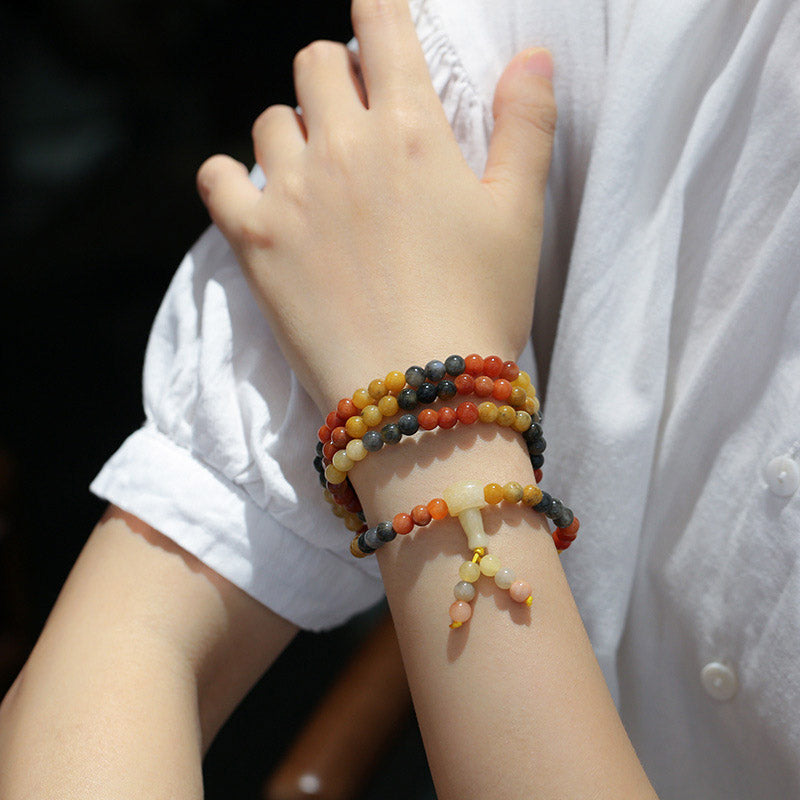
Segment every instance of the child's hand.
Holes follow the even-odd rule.
[[[301,51],[295,59],[295,86],[303,117],[287,106],[271,106],[258,118],[253,131],[256,158],[266,174],[266,188],[260,192],[249,182],[245,167],[226,156],[211,157],[198,172],[198,186],[210,213],[232,245],[292,367],[318,405],[326,409],[370,379],[417,362],[475,351],[516,358],[529,335],[540,244],[544,195],[556,114],[550,78],[552,67],[548,52],[532,49],[516,56],[498,83],[494,105],[495,127],[484,177],[479,181],[464,161],[433,88],[405,0],[353,0],[353,26],[360,45],[360,73],[344,45],[318,41]]]

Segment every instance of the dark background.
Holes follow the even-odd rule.
[[[349,4],[346,0],[284,3],[208,0],[157,3],[152,0],[30,0],[0,5],[0,237],[0,349],[0,501],[5,507],[0,553],[3,559],[2,624],[30,640],[39,631],[71,566],[104,506],[88,493],[88,484],[122,440],[142,423],[141,370],[149,328],[163,294],[183,254],[207,224],[207,215],[194,190],[194,172],[208,155],[221,151],[251,163],[250,126],[260,111],[274,102],[294,103],[290,64],[295,51],[316,38],[350,39]],[[374,619],[374,613],[324,636],[302,634],[248,698],[214,744],[205,764],[207,798],[252,798],[335,671]],[[416,728],[411,722],[368,793],[369,798],[432,797]]]

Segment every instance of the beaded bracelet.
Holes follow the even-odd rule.
[[[417,416],[407,412],[396,421],[384,425],[380,432],[371,429],[361,433],[360,438],[352,438],[341,448],[335,442],[318,443],[314,466],[327,483],[336,484],[343,482],[351,469],[371,452],[378,452],[385,444],[390,445],[398,444],[404,437],[414,435],[420,430],[431,431],[438,427],[449,429],[460,423],[469,425],[479,421],[483,423],[496,423],[501,427],[507,427],[522,434],[534,468],[539,470],[544,462],[542,454],[546,448],[540,424],[534,422],[530,414],[507,405],[499,406],[487,400],[479,405],[465,400],[456,408],[445,406],[436,409],[428,408],[421,410]]]
[[[496,556],[487,552],[489,540],[484,528],[480,509],[488,505],[495,505],[503,501],[522,504],[537,510],[548,508],[551,516],[553,500],[534,485],[523,486],[513,481],[501,486],[494,482],[482,486],[476,482],[466,481],[449,486],[441,498],[435,498],[424,505],[415,506],[409,514],[399,513],[389,522],[384,522],[357,535],[351,543],[351,551],[355,557],[363,557],[400,535],[407,535],[416,526],[425,526],[433,520],[442,520],[448,515],[458,517],[467,538],[472,554],[471,560],[462,562],[459,571],[459,579],[454,588],[455,601],[450,607],[451,628],[456,629],[472,618],[472,607],[468,604],[474,599],[476,592],[474,584],[482,574],[493,579],[500,589],[508,590],[513,601],[531,606],[532,602],[531,586],[527,581],[518,580],[511,569],[503,566]],[[568,525],[553,532],[553,539],[559,552],[565,550],[576,537],[579,523],[570,510],[562,506],[558,514],[565,520],[570,519]]]
[[[576,537],[579,523],[573,512],[560,501],[533,484],[524,486],[512,481],[502,486],[496,483],[490,483],[482,487],[482,506],[495,505],[503,501],[522,504],[537,512],[543,513],[557,525],[552,535],[555,545],[560,552],[567,549]],[[351,554],[360,559],[371,554],[398,535],[408,535],[416,526],[424,527],[434,520],[441,520],[447,516],[449,504],[445,499],[437,497],[422,505],[414,506],[409,513],[398,513],[389,521],[384,521],[373,527],[357,531],[350,545]],[[326,499],[333,505],[335,501],[326,492]]]

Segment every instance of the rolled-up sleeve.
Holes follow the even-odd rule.
[[[383,588],[375,559],[353,559],[349,552],[350,534],[324,501],[312,462],[320,414],[285,361],[222,234],[213,226],[202,236],[181,263],[155,319],[146,354],[144,373],[145,424],[125,441],[91,484],[92,492],[141,518],[278,614],[304,628],[316,630],[331,628],[381,599]],[[435,86],[472,167],[479,168],[485,155],[486,112],[460,68],[440,28],[423,3],[414,5],[415,20]],[[256,185],[263,185],[264,175],[257,167],[251,176]]]

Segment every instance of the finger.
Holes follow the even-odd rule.
[[[353,0],[351,10],[353,28],[359,44],[360,64],[370,108],[380,103],[398,96],[404,97],[414,93],[435,95],[417,34],[411,16],[407,0]]]
[[[207,208],[211,217],[232,245],[238,244],[242,234],[245,220],[249,218],[255,205],[261,196],[261,192],[250,182],[247,169],[243,164],[225,155],[215,155],[204,162],[197,174],[197,185],[200,196]]]
[[[294,80],[297,99],[303,113],[303,119],[310,135],[314,129],[330,124],[331,120],[350,120],[358,111],[363,111],[365,107],[359,95],[357,85],[358,81],[351,56],[346,47],[340,43],[321,40],[316,41],[299,51],[294,60]]]
[[[256,120],[253,126],[252,135],[256,160],[268,178],[281,164],[285,164],[304,151],[306,146],[306,132],[303,120],[293,107],[283,105],[274,105],[267,108]]]
[[[553,63],[550,53],[542,48],[535,48],[519,54],[509,63],[496,86],[493,108],[495,126],[490,143],[487,163],[482,181],[493,191],[498,200],[510,203],[526,222],[541,213],[551,156],[557,114],[552,84]]]

